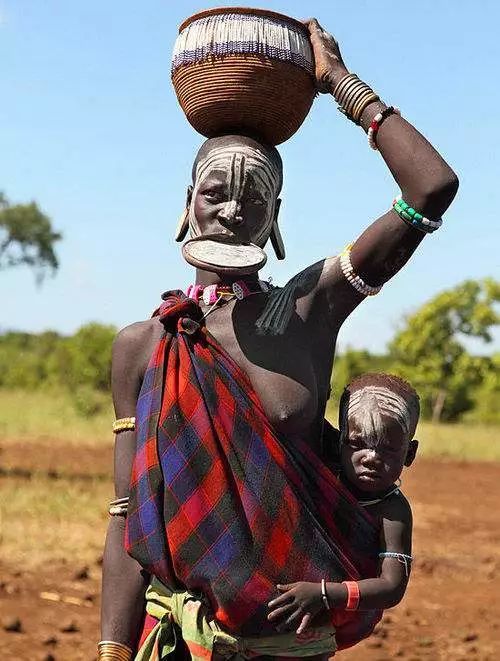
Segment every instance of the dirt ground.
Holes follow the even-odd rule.
[[[352,650],[340,653],[335,657],[345,661],[432,660],[495,660],[500,658],[500,533],[498,513],[500,498],[500,464],[479,464],[421,460],[404,475],[403,490],[412,502],[414,513],[414,569],[406,597],[398,607],[388,612],[372,637]],[[16,557],[1,557],[0,562],[0,660],[88,661],[95,658],[95,644],[98,639],[100,559],[97,555],[91,564],[79,566],[69,562],[26,569],[16,563]],[[109,475],[110,458],[108,450],[88,449],[80,453],[76,464],[75,450],[56,448],[35,454],[26,449],[7,446],[1,454],[0,480],[28,480],[33,470],[33,456],[37,456],[37,468],[55,480],[64,474],[81,480],[100,474],[105,480]]]

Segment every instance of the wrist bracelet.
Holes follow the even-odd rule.
[[[98,650],[98,654],[97,657],[98,661],[131,661],[133,652],[131,648],[124,644],[112,641],[100,641],[97,646]]]
[[[397,107],[389,106],[382,111],[376,114],[371,123],[368,129],[367,133],[369,146],[374,150],[379,150],[376,142],[376,137],[381,125],[387,117],[393,114],[401,115],[400,111]]]
[[[346,586],[347,590],[347,603],[345,609],[347,611],[354,611],[358,609],[360,598],[359,584],[355,581],[344,581],[342,584]]]
[[[326,583],[324,577],[321,581],[321,586],[322,600],[326,610],[330,610],[332,608],[331,607],[326,590]]]

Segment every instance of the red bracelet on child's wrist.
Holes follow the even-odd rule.
[[[358,609],[360,598],[360,593],[358,583],[355,581],[345,581],[341,583],[346,586],[347,590],[347,601],[346,605],[345,610],[350,611],[354,611]]]

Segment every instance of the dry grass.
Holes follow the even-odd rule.
[[[0,554],[3,560],[27,568],[39,566],[47,562],[70,561],[76,564],[93,562],[102,552],[107,519],[106,505],[112,496],[112,485],[108,482],[93,480],[54,480],[36,476],[29,480],[9,477],[0,479]]]
[[[42,392],[32,391],[16,391],[0,390],[0,436],[2,444],[14,443],[18,444],[23,441],[35,441],[42,446],[55,444],[97,446],[112,441],[111,423],[114,418],[111,403],[107,403],[103,411],[91,417],[85,417],[78,413],[68,393],[63,391]]]

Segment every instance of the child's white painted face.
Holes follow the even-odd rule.
[[[189,224],[191,237],[222,232],[234,236],[236,241],[249,241],[262,247],[268,239],[275,215],[276,202],[281,183],[281,171],[266,153],[244,143],[229,144],[212,149],[197,165],[196,174],[189,215]]]
[[[387,388],[376,386],[368,386],[354,392],[350,397],[348,405],[343,413],[341,436],[341,459],[342,469],[348,480],[358,488],[365,491],[382,491],[392,485],[400,476],[408,454],[409,444],[413,421],[411,411],[405,399]]]

